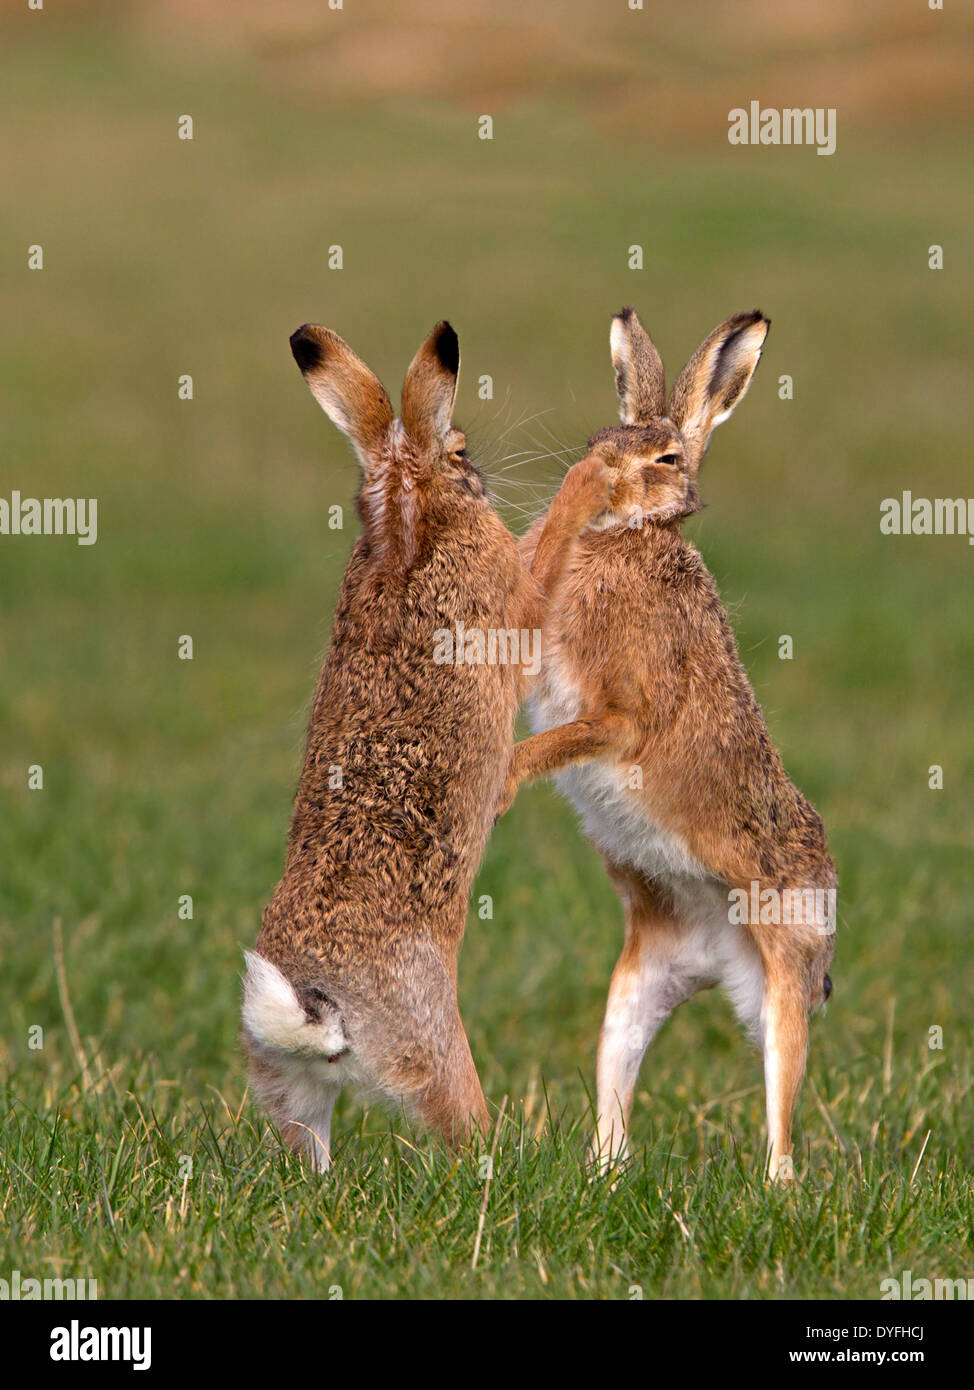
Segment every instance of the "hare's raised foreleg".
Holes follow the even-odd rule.
[[[611,471],[600,456],[590,453],[570,468],[548,510],[534,548],[522,552],[531,573],[547,597],[552,596],[567,566],[574,541],[583,529],[611,504],[614,482]]]
[[[625,905],[625,942],[613,972],[599,1043],[597,1062],[597,1123],[590,1154],[603,1170],[624,1158],[627,1152],[627,1134],[636,1081],[643,1056],[660,1026],[677,1006],[693,995],[704,983],[694,969],[687,969],[685,926],[674,917],[668,897],[638,875],[610,871]]]
[[[510,761],[504,789],[494,813],[498,818],[509,808],[521,784],[559,770],[571,764],[605,752],[619,741],[626,722],[619,717],[607,714],[599,718],[581,719],[531,736],[515,744]]]

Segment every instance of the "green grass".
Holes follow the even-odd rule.
[[[0,1074],[0,1271],[97,1277],[104,1297],[345,1297],[627,1298],[636,1284],[650,1297],[875,1297],[888,1274],[969,1275],[972,1261],[970,848],[974,838],[970,549],[962,538],[881,538],[878,503],[906,487],[926,497],[968,494],[970,272],[960,264],[970,213],[964,144],[948,131],[899,132],[894,149],[847,123],[831,160],[803,151],[672,150],[588,124],[569,98],[513,103],[485,149],[468,110],[432,99],[332,111],[257,78],[245,58],[169,54],[51,16],[42,38],[27,32],[0,57],[0,118],[20,132],[0,214],[6,313],[0,337],[4,494],[98,496],[99,543],[0,538]],[[752,392],[717,437],[702,479],[709,509],[691,525],[733,616],[743,656],[791,774],[824,815],[842,884],[833,1002],[814,1025],[793,1192],[764,1187],[761,1071],[719,997],[698,996],[659,1035],[644,1064],[634,1115],[635,1161],[616,1186],[588,1181],[582,1166],[597,1031],[622,919],[598,858],[549,787],[528,788],[493,834],[474,895],[491,895],[493,918],[471,917],[461,963],[462,1010],[488,1097],[506,1106],[489,1193],[476,1151],[458,1161],[390,1116],[340,1101],[334,1172],[309,1181],[249,1103],[236,1040],[239,965],[278,875],[312,685],[352,535],[355,467],[344,444],[308,399],[287,352],[287,333],[308,317],[334,325],[383,376],[393,395],[420,337],[444,313],[457,324],[465,357],[458,408],[489,467],[539,439],[553,456],[513,475],[553,486],[568,457],[615,412],[606,340],[609,314],[631,301],[652,326],[671,374],[716,321],[758,303],[775,324]],[[67,993],[90,1061],[87,1090],[67,1030],[54,964],[53,921],[63,921]],[[498,487],[511,521],[545,493]],[[176,142],[176,116],[196,115],[194,144]],[[949,248],[945,272],[925,269],[931,241]],[[25,270],[27,244],[44,243],[45,271]],[[631,242],[646,244],[646,271],[625,268]],[[345,245],[346,269],[324,268],[331,242]],[[195,401],[176,401],[181,372],[195,376]],[[327,530],[327,507],[345,505],[346,530]],[[26,768],[44,765],[44,791],[27,791]],[[496,399],[478,402],[477,378],[492,373]],[[194,636],[195,660],[175,659],[180,634]],[[778,400],[780,374],[794,375],[795,400]],[[777,659],[780,634],[793,636],[794,660]],[[929,765],[944,767],[944,790],[929,790]],[[179,895],[193,895],[193,919],[177,916]]]
[[[931,1106],[948,1135],[961,1138],[963,1096],[971,1081],[899,1064],[873,1097],[874,1122],[864,1118],[858,1096],[873,1093],[869,1056],[849,1064],[842,1093],[822,1110],[846,1130],[841,1147],[818,1143],[799,1192],[767,1187],[732,1138],[737,1122],[743,1136],[753,1130],[753,1104],[734,1095],[680,1111],[666,1103],[633,1170],[616,1183],[589,1180],[579,1156],[579,1126],[553,1114],[540,1098],[502,1123],[491,1182],[473,1153],[455,1159],[404,1134],[357,1131],[342,1138],[331,1175],[310,1182],[260,1125],[212,1099],[193,1105],[145,1064],[112,1077],[98,1098],[85,1103],[72,1096],[70,1083],[34,1110],[15,1100],[5,1142],[7,1179],[17,1194],[10,1221],[13,1266],[34,1271],[50,1262],[61,1276],[97,1278],[101,1297],[332,1297],[337,1287],[343,1297],[576,1298],[687,1297],[876,1297],[882,1275],[954,1268],[970,1232],[969,1180],[956,1156],[909,1179],[924,1137],[914,1122]],[[478,1251],[480,1212],[486,1215]]]

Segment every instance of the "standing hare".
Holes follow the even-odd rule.
[[[583,461],[566,478],[527,571],[513,538],[487,500],[480,476],[467,457],[464,436],[450,424],[460,363],[456,334],[442,321],[422,344],[405,377],[400,420],[379,380],[334,332],[308,324],[291,336],[292,351],[314,397],[357,450],[364,477],[357,504],[363,528],[343,577],[331,642],[313,701],[305,758],[292,816],[285,872],[264,914],[256,952],[247,954],[242,1027],[254,1087],[288,1144],[320,1171],[329,1165],[331,1112],[343,1082],[404,1104],[455,1143],[488,1120],[484,1098],[457,1007],[457,962],[471,885],[489,832],[513,745],[513,725],[525,673],[517,664],[518,642],[542,626],[545,589],[557,581],[575,535],[608,504],[610,472],[600,460]],[[444,660],[444,639],[458,633],[454,660]],[[463,632],[487,635],[481,645],[460,638]]]
[[[714,580],[679,528],[700,507],[695,480],[712,429],[729,416],[752,380],[770,324],[758,311],[738,314],[719,326],[701,345],[678,378],[667,403],[661,357],[631,308],[613,318],[610,343],[623,424],[595,433],[587,457],[604,461],[614,474],[611,506],[582,535],[551,599],[540,674],[530,694],[533,736],[516,745],[500,809],[508,806],[522,780],[552,772],[602,854],[625,909],[625,942],[613,974],[598,1051],[596,1159],[604,1168],[623,1156],[635,1082],[646,1047],[671,1011],[699,990],[721,984],[764,1053],[771,1177],[792,1177],[791,1124],[806,1061],[809,1015],[832,991],[826,970],[833,952],[835,877],[819,816],[787,778],[738,655]],[[520,542],[528,564],[541,530],[537,523]]]

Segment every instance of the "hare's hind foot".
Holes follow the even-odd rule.
[[[269,1112],[283,1142],[315,1172],[323,1173],[330,1167],[331,1131],[332,1113],[343,1082],[331,1073],[336,1066],[325,1059],[283,1054],[276,1056],[258,1055],[251,1049],[250,1077],[256,1095]]]

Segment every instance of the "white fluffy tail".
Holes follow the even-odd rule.
[[[277,967],[256,952],[245,952],[247,969],[244,979],[243,1025],[250,1038],[258,1044],[293,1054],[336,1058],[347,1050],[348,1044],[340,1013],[331,1003],[321,1002],[318,1020],[309,1017],[292,985]]]

